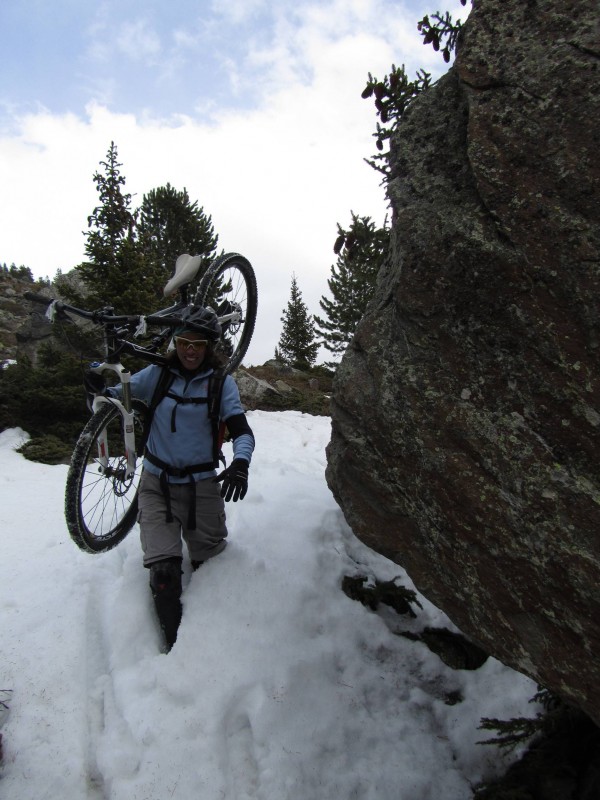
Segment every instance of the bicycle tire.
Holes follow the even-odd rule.
[[[219,317],[231,305],[240,307],[242,311],[242,321],[225,327],[218,348],[227,358],[225,371],[231,373],[239,366],[247,351],[254,331],[258,306],[256,277],[252,266],[246,258],[236,253],[230,253],[222,256],[209,268],[200,281],[196,295],[196,302],[200,305],[213,307]],[[226,291],[217,291],[224,286]]]
[[[137,500],[143,460],[139,458],[134,475],[127,482],[120,479],[118,470],[126,463],[121,415],[116,405],[104,404],[88,421],[75,445],[67,478],[65,494],[65,517],[70,536],[78,547],[85,552],[92,553],[106,552],[120,543],[135,524],[137,516]],[[110,452],[109,463],[113,471],[111,476],[101,472],[96,458],[98,436],[108,428]],[[142,434],[146,406],[139,401],[134,401],[134,422],[137,437]]]

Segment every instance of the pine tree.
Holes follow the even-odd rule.
[[[138,233],[146,258],[163,270],[165,283],[173,272],[177,257],[184,253],[204,255],[207,263],[214,258],[218,237],[214,232],[211,217],[206,215],[196,201],[191,203],[186,188],[179,192],[167,182],[167,185],[152,190],[145,195],[139,211]]]
[[[131,194],[124,193],[125,179],[120,170],[116,145],[112,141],[105,160],[99,163],[103,170],[96,172],[93,177],[99,195],[100,203],[88,218],[85,250],[88,260],[76,268],[87,290],[85,304],[89,307],[111,305],[123,313],[141,313],[156,309],[164,279],[163,275],[152,262],[146,260],[136,236],[136,219],[131,210]],[[71,296],[72,301],[81,302],[81,298]]]
[[[89,291],[92,299],[99,304],[108,300],[106,296],[110,276],[119,268],[118,252],[124,239],[132,234],[135,220],[131,211],[131,195],[122,192],[126,180],[121,174],[119,169],[122,165],[118,162],[117,147],[112,141],[105,160],[99,163],[104,170],[95,172],[93,178],[99,197],[100,203],[88,218],[88,230],[84,235],[86,239],[85,251],[89,261],[82,263],[78,268],[81,277]]]
[[[277,355],[287,363],[298,369],[307,369],[314,365],[318,354],[319,344],[316,340],[313,318],[308,314],[308,309],[304,302],[294,273],[292,277],[290,299],[281,319],[283,323],[283,330],[276,351]]]
[[[374,292],[377,274],[385,261],[389,247],[390,232],[386,225],[382,228],[377,228],[370,217],[360,217],[352,212],[352,223],[347,231],[338,224],[338,234],[333,251],[338,255],[336,265],[331,266],[331,276],[327,283],[333,299],[321,297],[320,306],[328,318],[314,317],[318,333],[323,339],[323,344],[332,354],[339,355],[343,353],[351,340],[358,325]]]

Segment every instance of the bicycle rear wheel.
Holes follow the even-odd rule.
[[[239,254],[231,253],[222,256],[210,267],[200,281],[195,300],[199,305],[213,307],[221,321],[222,335],[218,349],[227,357],[226,372],[232,372],[238,367],[246,353],[253,334],[257,312],[257,285],[254,271],[249,261]],[[228,315],[234,315],[232,319],[228,319]]]
[[[72,539],[82,551],[93,553],[107,552],[121,542],[133,526],[137,516],[137,499],[143,459],[139,459],[135,472],[130,478],[125,478],[126,457],[124,448],[123,419],[117,407],[110,404],[104,404],[90,419],[83,430],[74,449],[67,478],[65,497],[65,516],[68,529]],[[108,437],[108,468],[102,468],[98,459],[98,438],[105,430]],[[138,440],[142,433],[145,408],[144,403],[136,402],[134,406],[134,423]]]

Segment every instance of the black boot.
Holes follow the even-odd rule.
[[[177,632],[181,621],[182,609],[180,598],[182,593],[181,568],[182,559],[173,557],[156,562],[150,565],[150,585],[159,621],[165,636],[168,653],[177,639]]]

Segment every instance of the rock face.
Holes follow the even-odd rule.
[[[267,400],[280,396],[280,392],[266,381],[252,375],[246,370],[240,369],[235,373],[235,377],[244,407],[250,410],[258,408]]]
[[[63,299],[60,287],[53,283],[34,283],[30,280],[2,272],[0,276],[0,362],[8,361],[26,357],[35,365],[37,363],[40,346],[52,339],[52,326],[45,316],[45,307],[24,299],[25,292],[32,292],[49,297]],[[61,277],[61,286],[70,285],[81,291],[83,287],[75,272],[71,271]],[[60,340],[53,339],[54,346],[59,347],[64,346]]]
[[[14,276],[3,273],[0,276],[0,361],[15,359],[17,354],[18,344],[18,332],[29,319],[31,312],[30,304],[23,301],[22,296],[23,292],[31,288],[31,284]]]
[[[448,74],[409,108],[392,143],[389,196],[393,209],[393,244],[388,267],[380,274],[376,294],[337,373],[332,404],[333,432],[328,451],[327,479],[352,528],[365,543],[405,567],[421,591],[486,651],[573,702],[600,723],[600,457],[599,297],[600,293],[600,18],[596,0],[475,0],[455,63]]]

